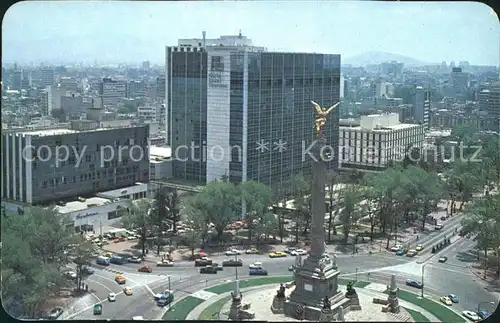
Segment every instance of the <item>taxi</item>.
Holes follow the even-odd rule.
[[[170,261],[166,260],[162,260],[164,261],[160,261],[156,263],[157,267],[173,267],[174,265],[174,263]]]
[[[424,248],[423,244],[417,244],[416,248],[414,249],[418,252],[419,251],[422,251]]]
[[[112,258],[113,257],[113,253],[107,252],[102,254],[104,255],[103,256],[108,258]]]
[[[452,304],[452,302],[449,297],[445,296],[444,296],[440,298],[440,302],[441,302],[449,306],[453,305]]]
[[[274,258],[287,257],[287,254],[284,252],[271,252],[268,254],[270,258]]]
[[[259,250],[255,248],[251,248],[249,249],[248,249],[244,252],[247,254],[259,254]]]
[[[119,284],[122,285],[120,284],[125,284],[126,282],[126,278],[122,275],[118,275],[115,277],[115,281]]]
[[[128,296],[134,295],[133,294],[133,290],[129,287],[125,287],[123,290],[124,294]]]

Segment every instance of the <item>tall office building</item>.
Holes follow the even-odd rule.
[[[116,189],[133,185],[137,182],[149,180],[149,157],[148,148],[149,126],[141,126],[111,129],[96,129],[97,123],[92,121],[72,121],[73,129],[55,129],[35,131],[28,131],[2,132],[1,175],[1,186],[2,200],[27,204],[41,204],[54,202],[67,198],[78,196],[83,196],[100,191]],[[56,152],[60,153],[58,161]],[[67,151],[61,147],[68,147]]]
[[[100,84],[100,93],[102,102],[102,106],[114,106],[120,103],[124,97],[125,99],[127,95],[127,86],[125,81],[121,80],[114,80],[110,78],[103,78]]]
[[[165,89],[166,87],[165,82],[165,78],[164,76],[162,77],[158,77],[157,76],[155,86],[156,84],[156,99],[161,100],[163,101],[165,98]]]
[[[491,85],[489,89],[488,104],[488,109],[487,111],[488,115],[488,119],[490,119],[490,130],[500,132],[500,82],[496,82]]]
[[[425,129],[428,129],[430,125],[430,117],[429,119],[430,111],[430,92],[421,86],[417,86],[414,91],[414,114],[413,116],[416,121],[424,125]]]
[[[10,85],[10,89],[15,90],[21,90],[22,86],[23,72],[20,70],[16,70],[12,72]]]
[[[42,69],[41,70],[41,86],[44,87],[53,85],[55,82],[55,74],[54,69],[50,68],[44,68]]]
[[[310,172],[312,160],[307,156],[307,149],[315,137],[313,126],[315,113],[309,101],[314,100],[322,106],[331,106],[339,101],[340,55],[268,52],[262,47],[253,47],[250,39],[241,35],[235,36],[224,36],[218,39],[204,39],[180,40],[178,47],[166,47],[166,84],[167,132],[174,156],[173,175],[177,179],[209,182],[227,176],[233,182],[256,180],[277,188],[297,172]],[[334,148],[338,145],[338,119],[339,113],[338,109],[332,112],[325,129],[328,143]],[[335,169],[339,163],[335,152],[329,166]],[[193,144],[199,147],[190,151],[184,148]]]

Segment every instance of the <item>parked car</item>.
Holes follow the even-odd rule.
[[[138,269],[139,273],[140,272],[152,273],[153,269],[152,271],[152,267],[148,266],[144,266]]]
[[[267,270],[263,268],[250,268],[249,270],[249,274],[250,276],[254,275],[259,276],[267,276],[268,274]]]
[[[207,266],[200,268],[200,274],[217,274],[218,272],[217,267],[212,267],[211,265],[207,265]]]
[[[423,288],[423,284],[420,282],[415,280],[409,279],[407,280],[406,281],[406,285],[417,288],[421,289]]]
[[[95,304],[93,308],[93,314],[96,315],[101,315],[102,313],[102,305],[100,304]]]
[[[63,309],[60,307],[54,307],[47,315],[47,319],[51,320],[55,320],[61,316],[63,312]]]
[[[489,312],[484,310],[481,310],[476,313],[481,319],[487,319],[485,318],[489,317],[490,313]]]
[[[236,259],[238,260],[232,259],[228,259],[230,260],[225,260],[222,262],[222,266],[225,267],[239,267],[243,265],[243,263],[241,259]]]
[[[127,259],[129,261],[127,262],[133,263],[137,263],[137,264],[142,262],[142,258],[134,256],[132,257],[131,257]]]
[[[462,312],[462,315],[470,320],[474,321],[472,322],[480,321],[481,319],[478,314],[472,311],[466,310]]]

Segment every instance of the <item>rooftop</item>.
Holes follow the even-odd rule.
[[[112,201],[108,199],[97,197],[91,197],[93,198],[84,199],[79,201],[75,201],[69,202],[62,206],[57,206],[55,207],[58,212],[64,214],[70,213],[87,209],[91,207],[100,206],[107,204],[112,203]]]

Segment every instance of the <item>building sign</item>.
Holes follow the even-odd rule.
[[[223,79],[222,74],[221,72],[217,72],[211,71],[213,72],[209,72],[208,79],[208,83],[211,88],[227,88],[227,85],[223,83]]]
[[[94,212],[90,213],[85,213],[77,214],[75,218],[76,219],[81,219],[89,217],[96,215],[98,215],[98,212]]]

